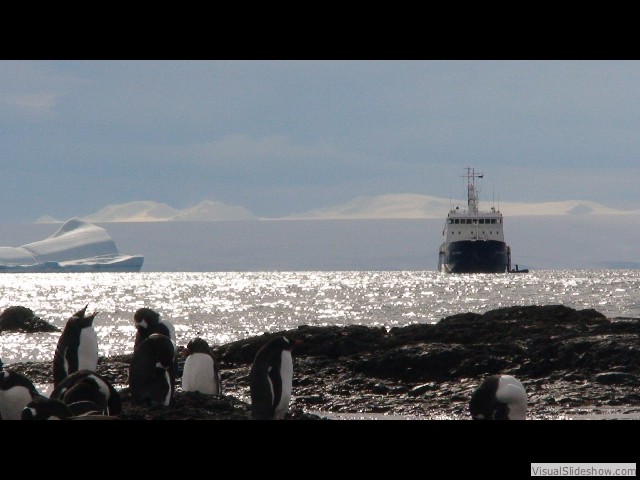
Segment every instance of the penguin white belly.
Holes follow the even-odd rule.
[[[522,383],[511,375],[502,375],[496,394],[496,398],[499,402],[507,404],[509,408],[509,418],[512,420],[522,420],[526,419],[527,405],[528,401],[526,391]]]
[[[214,371],[214,363],[213,359],[210,355],[203,353],[193,353],[187,357],[183,370],[182,381],[182,391],[192,391],[210,395],[218,395],[219,391]]]
[[[94,371],[97,369],[98,349],[97,335],[93,327],[82,328],[80,335],[80,343],[78,349],[78,370],[89,370]]]
[[[274,419],[282,419],[287,412],[291,398],[292,388],[293,366],[291,352],[287,350],[283,350],[281,356],[280,372],[282,383],[282,394],[279,402],[275,409]]]
[[[31,393],[27,388],[20,386],[14,386],[8,390],[0,392],[0,414],[3,420],[20,420],[22,411],[32,399]]]

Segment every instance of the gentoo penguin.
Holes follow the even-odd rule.
[[[32,401],[27,404],[21,413],[21,420],[64,420],[74,415],[73,414],[70,408],[60,400],[48,398],[40,395],[35,397]]]
[[[5,420],[20,420],[22,411],[26,405],[39,395],[33,383],[25,375],[13,371],[5,370],[0,373],[0,419]]]
[[[97,367],[98,355],[98,347],[97,336],[92,324],[97,312],[87,316],[85,316],[88,305],[68,319],[62,333],[59,338],[53,361],[53,379],[54,387],[58,385],[67,375],[79,370],[88,370],[95,371]]]
[[[187,344],[187,358],[184,365],[182,377],[182,390],[197,392],[210,395],[221,395],[221,381],[219,369],[210,351],[208,343],[202,338],[196,337]]]
[[[99,412],[105,415],[118,415],[121,411],[121,397],[119,393],[108,380],[93,371],[87,370],[79,370],[69,375],[57,385],[51,393],[50,398],[60,400],[72,408],[76,414],[86,413],[87,407],[86,401],[96,406]]]
[[[179,371],[177,357],[177,343],[175,329],[172,323],[166,320],[160,320],[160,314],[149,308],[144,307],[138,309],[134,315],[134,324],[137,330],[134,345],[134,350],[145,340],[152,334],[157,333],[168,336],[174,344],[175,354],[174,368],[173,377],[179,377]]]
[[[136,403],[150,403],[154,405],[168,406],[173,395],[175,378],[173,374],[173,369],[175,358],[175,347],[170,338],[165,335],[155,333],[151,335],[138,346],[134,351],[129,370],[129,376],[128,380],[131,394]]]
[[[260,348],[255,357],[250,373],[250,385],[252,418],[260,420],[278,420],[284,417],[288,409],[292,391],[293,364],[291,353],[292,345],[286,337],[277,337]]]
[[[152,309],[146,308],[139,308],[134,315],[134,322],[137,332],[134,343],[134,349],[137,347],[152,334],[157,333],[168,336],[175,344],[176,342],[175,328],[171,322],[164,320],[160,320],[160,315]]]
[[[486,378],[474,392],[471,398],[469,406],[471,415],[474,420],[522,420],[526,419],[527,404],[527,394],[521,382],[511,375],[493,375]]]

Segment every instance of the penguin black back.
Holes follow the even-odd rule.
[[[106,415],[118,415],[121,411],[121,397],[119,393],[107,379],[93,371],[87,370],[79,370],[66,377],[50,394],[50,398],[55,399],[59,399],[68,405],[75,404],[82,402],[90,402],[98,406],[100,412]],[[81,406],[76,404],[75,409]]]
[[[32,381],[23,374],[8,370],[0,372],[0,419],[5,420],[19,420],[21,417],[21,413],[26,405],[39,395]]]
[[[138,403],[150,403],[156,405],[169,405],[174,390],[175,378],[173,372],[173,367],[175,359],[175,346],[168,336],[160,334],[152,334],[135,349],[133,355],[129,370],[129,385],[132,398]]]
[[[44,396],[38,395],[30,402],[24,408],[21,413],[21,420],[64,420],[74,415],[66,404],[59,400],[48,398]]]
[[[68,319],[58,341],[54,355],[53,366],[53,379],[54,387],[58,385],[65,377],[74,372],[80,370],[95,370],[97,366],[98,353],[97,336],[93,327],[93,321],[97,313],[97,311],[90,315],[86,315],[87,305]]]
[[[292,389],[292,367],[291,352],[292,346],[286,337],[277,337],[259,349],[255,357],[250,374],[250,385],[252,418],[263,420],[283,418],[287,411]]]

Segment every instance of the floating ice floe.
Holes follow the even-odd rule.
[[[0,272],[28,272],[32,273],[47,272],[98,272],[102,271],[117,272],[139,272],[145,257],[138,255],[124,255],[120,254],[113,240],[105,229],[78,218],[70,218],[55,233],[46,239],[16,247],[0,247]]]

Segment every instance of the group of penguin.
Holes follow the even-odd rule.
[[[49,397],[39,394],[33,383],[24,374],[4,369],[0,360],[0,420],[108,420],[117,419],[121,409],[121,395],[107,379],[97,373],[98,353],[97,336],[92,324],[97,312],[87,314],[87,305],[68,319],[58,341],[53,360],[53,389]],[[137,310],[134,315],[134,323],[137,331],[128,376],[129,392],[136,403],[158,406],[168,406],[174,394],[178,367],[175,329],[171,323],[160,319],[158,312],[146,307]],[[293,369],[292,352],[293,345],[285,336],[278,336],[261,347],[256,354],[250,373],[251,417],[257,420],[278,420],[284,418],[288,410],[292,392]],[[474,392],[469,403],[471,418],[479,420],[522,420],[526,419],[527,397],[523,384],[511,375],[493,375],[486,378]],[[181,383],[181,390],[215,396],[222,395],[222,385],[219,366],[212,355],[207,341],[197,336],[187,344]]]

